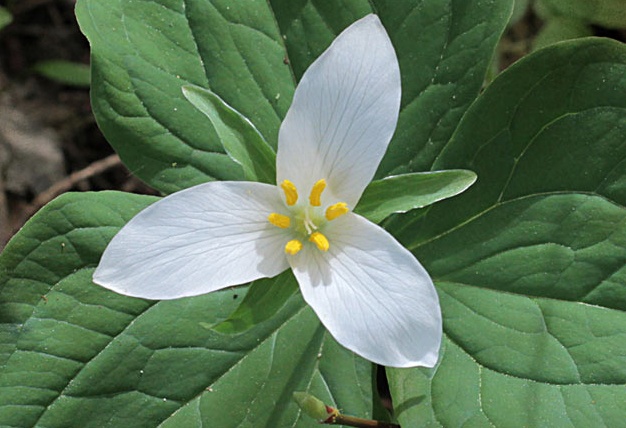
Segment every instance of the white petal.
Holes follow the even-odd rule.
[[[273,277],[288,267],[283,248],[288,238],[286,231],[271,225],[266,218],[272,212],[282,212],[284,206],[275,186],[258,183],[240,182],[210,182],[173,194],[157,202],[135,216],[113,239],[106,249],[94,274],[94,282],[124,295],[153,299],[171,299],[202,294],[226,287],[241,284],[263,277]]]
[[[341,200],[353,208],[356,204],[366,186],[371,180],[384,154],[395,129],[399,111],[401,92],[399,67],[394,49],[383,26],[376,15],[369,15],[350,26],[339,35],[331,45],[305,72],[296,90],[292,104],[280,128],[277,157],[277,183],[285,179],[292,181],[303,194],[307,194],[318,179],[326,179],[328,186],[325,192],[329,200],[323,200],[324,205]]]
[[[442,335],[442,323],[438,297],[429,275],[410,252],[400,245],[394,238],[381,228],[355,214],[348,214],[333,221],[325,231],[330,243],[330,250],[326,254],[309,245],[301,253],[289,259],[305,299],[317,314],[323,324],[340,344],[369,360],[386,366],[401,367],[423,366],[432,367],[436,363]]]

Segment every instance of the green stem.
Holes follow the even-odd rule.
[[[301,391],[294,391],[293,398],[304,413],[323,424],[330,425],[341,425],[359,428],[402,428],[394,423],[378,421],[343,415],[336,408],[326,405],[316,397],[308,393]]]
[[[339,414],[324,423],[327,424],[338,425],[342,425],[359,428],[401,428],[400,425],[393,423],[366,419],[349,416]]]

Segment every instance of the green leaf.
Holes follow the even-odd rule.
[[[216,130],[181,97],[181,85],[205,86],[250,120],[274,148],[278,126],[290,101],[295,80],[345,26],[374,9],[381,16],[398,53],[402,76],[403,96],[399,127],[377,176],[409,171],[462,168],[476,171],[481,180],[466,193],[419,211],[394,216],[385,226],[412,249],[438,282],[446,333],[441,363],[435,370],[389,370],[395,409],[403,425],[458,425],[615,426],[624,421],[623,386],[625,279],[624,207],[626,203],[625,88],[626,55],[622,44],[587,39],[548,48],[518,62],[496,80],[468,110],[480,90],[495,45],[509,18],[511,1],[460,0],[299,2],[295,1],[208,2],[197,0],[123,1],[79,0],[77,12],[93,46],[93,70],[101,85],[93,92],[99,121],[122,155],[147,180],[166,192],[213,178],[240,178],[240,168],[224,154]],[[8,362],[0,375],[10,404],[0,410],[7,424],[29,425],[9,418],[30,418],[40,425],[125,425],[202,426],[311,426],[299,417],[289,397],[294,389],[306,390],[354,415],[366,416],[371,407],[370,366],[334,344],[296,293],[279,299],[277,315],[268,318],[254,306],[233,316],[232,336],[201,328],[225,320],[245,287],[196,298],[153,304],[148,309],[124,307],[103,319],[95,315],[108,294],[71,307],[93,314],[66,321],[74,311],[53,306],[32,318],[14,288],[4,294],[9,307],[26,309],[22,322],[9,321],[3,338]],[[43,282],[54,290],[89,290],[89,268],[80,267],[57,282]],[[80,320],[108,323],[94,330],[108,335],[104,340],[80,329],[67,333]],[[16,263],[36,272],[43,261],[24,252]],[[37,243],[50,241],[44,233]],[[59,258],[49,257],[53,269]]]
[[[541,0],[541,8],[546,10],[552,14],[580,20],[608,28],[626,28],[626,8],[623,0]]]
[[[0,256],[0,319],[2,323],[0,338],[0,368],[14,352],[18,339],[24,330],[23,326],[38,308],[43,309],[47,307],[46,295],[54,285],[84,268],[96,266],[106,243],[111,239],[118,228],[141,210],[158,199],[152,197],[128,195],[110,192],[96,194],[66,194],[51,203],[36,214],[7,245]],[[132,308],[143,308],[139,300],[134,300]],[[116,295],[109,294],[112,306],[116,306]]]
[[[294,88],[294,82],[288,66],[283,63],[284,51],[283,39],[277,30],[271,9],[266,1],[254,1],[239,5],[201,1],[163,0],[159,2],[115,0],[82,0],[77,3],[76,13],[82,30],[90,41],[92,52],[92,103],[99,126],[131,171],[157,189],[168,193],[213,179],[241,179],[243,175],[240,167],[226,155],[217,134],[207,119],[184,98],[180,87],[191,84],[210,89],[227,103],[252,121],[271,146],[275,146],[279,124],[290,103]]]
[[[474,170],[481,179],[464,194],[433,206],[419,217],[409,214],[396,219],[391,228],[410,247],[432,275],[438,287],[444,320],[445,341],[439,365],[433,370],[388,370],[396,414],[402,425],[447,426],[619,426],[626,416],[622,405],[626,372],[622,363],[626,355],[626,145],[626,99],[619,95],[626,91],[626,49],[622,44],[600,39],[583,39],[547,47],[521,60],[500,75],[467,112],[453,138],[437,159],[436,168],[463,167]]]
[[[276,176],[275,170],[276,156],[274,150],[267,143],[262,136],[250,121],[227,104],[215,94],[209,90],[195,86],[189,85],[182,88],[184,97],[209,118],[226,152],[232,159],[243,167],[245,180],[275,184]]]
[[[601,197],[573,192],[560,194],[526,196],[505,202],[477,217],[448,235],[431,242],[420,259],[429,265],[431,274],[436,278],[478,285],[507,292],[587,303],[626,311],[626,293],[620,292],[626,253],[625,210]],[[464,242],[464,246],[458,246],[458,242]]]
[[[397,130],[377,173],[377,178],[404,173],[441,169],[433,166],[434,161],[453,133],[466,110],[480,92],[496,46],[507,24],[513,8],[513,0],[490,1],[478,0],[435,0],[417,1],[373,0],[374,5],[390,35],[398,56],[402,80],[402,95],[401,110]],[[446,169],[459,168],[457,164]]]
[[[546,21],[533,42],[533,49],[536,50],[558,42],[579,38],[592,36],[593,32],[590,26],[584,22],[578,19],[567,18],[558,16],[556,17],[552,17]]]
[[[284,41],[286,50],[286,58],[295,77],[299,81],[306,69],[331,43],[338,34],[355,21],[375,11],[368,0],[338,0],[331,2],[324,0],[299,1],[287,0],[269,0]]]
[[[291,271],[287,271],[276,278],[258,280],[251,283],[247,293],[241,303],[233,313],[225,320],[212,327],[215,331],[225,334],[238,334],[248,330],[260,323],[267,320],[276,314],[291,299],[298,289],[297,283],[294,279]]]
[[[622,176],[625,147],[621,138],[625,131],[626,98],[620,96],[626,65],[626,56],[623,44],[602,39],[582,39],[548,47],[520,60],[497,78],[466,114],[452,140],[442,152],[435,165],[436,169],[465,168],[476,172],[480,180],[463,194],[431,207],[427,216],[416,218],[409,212],[388,228],[410,248],[415,248],[498,206],[502,202],[532,194],[568,191],[593,192],[622,204],[626,204],[626,186]]]
[[[1,30],[12,22],[13,18],[10,12],[4,7],[0,6],[0,30]]]
[[[509,21],[508,26],[510,27],[514,25],[520,21],[526,14],[528,10],[530,4],[530,0],[514,0],[514,6],[511,17]]]
[[[403,88],[403,98],[399,129],[379,170],[378,177],[412,171],[429,170],[437,153],[449,138],[465,110],[479,92],[495,46],[511,13],[512,1],[508,0],[492,4],[481,0],[375,1],[357,0],[297,2],[278,0],[269,2],[257,0],[245,3],[163,0],[156,2],[116,0],[78,0],[77,15],[81,28],[91,43],[92,53],[93,105],[97,120],[105,135],[131,170],[154,187],[168,193],[213,179],[241,179],[241,170],[225,155],[217,134],[208,121],[185,101],[180,92],[182,86],[192,84],[209,89],[251,121],[272,147],[276,146],[278,127],[293,97],[295,81],[342,29],[371,11],[379,14],[391,37],[399,57]]]
[[[453,283],[438,283],[449,333],[443,343],[441,364],[434,370],[388,370],[399,423],[409,426],[419,420],[420,426],[553,426],[608,427],[619,426],[624,419],[624,410],[620,403],[626,400],[625,375],[623,363],[626,334],[626,316],[623,312],[582,304],[500,293]],[[502,365],[507,363],[516,370],[507,373]],[[462,395],[452,392],[454,388],[465,391]]]
[[[431,172],[404,174],[374,181],[368,186],[363,194],[355,211],[377,224],[393,213],[403,213],[418,208],[424,207],[459,194],[469,188],[476,181],[477,175],[471,171],[463,170],[448,170]]]
[[[490,2],[479,0],[409,0],[400,2],[393,0],[361,0],[330,2],[322,0],[309,1],[271,0],[280,30],[284,37],[290,63],[296,77],[300,77],[306,68],[332,41],[341,30],[357,19],[371,12],[378,14],[389,34],[398,55],[402,80],[402,102],[398,128],[377,174],[378,178],[401,173],[430,170],[435,157],[450,137],[463,114],[480,91],[496,45],[506,26],[513,7],[513,0]]]
[[[105,245],[126,221],[157,198],[112,192],[63,195],[38,212],[12,240],[0,256],[0,426],[99,427],[207,426],[314,427],[318,423],[302,416],[291,396],[294,390],[308,391],[334,406],[348,409],[355,414],[372,416],[372,366],[335,343],[297,292],[274,317],[243,334],[227,336],[205,329],[202,324],[223,321],[235,308],[239,299],[246,294],[246,287],[239,287],[192,298],[153,302],[118,295],[92,283],[91,276]]]
[[[52,60],[48,61],[43,61],[36,63],[33,69],[40,74],[50,79],[58,82],[64,84],[81,87],[89,87],[90,83],[90,69],[88,65],[61,60]]]

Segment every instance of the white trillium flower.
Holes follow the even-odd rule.
[[[253,182],[212,182],[195,186],[168,196],[139,213],[115,236],[105,251],[94,275],[94,282],[121,294],[150,299],[172,299],[202,294],[265,277],[273,277],[291,267],[305,299],[334,338],[345,347],[373,362],[393,367],[432,366],[436,363],[442,334],[441,316],[437,294],[429,275],[412,254],[381,227],[352,212],[367,185],[371,181],[395,130],[400,107],[401,89],[399,68],[394,49],[383,26],[375,15],[369,15],[347,28],[307,70],[296,90],[292,104],[280,128],[277,155],[277,186]]]

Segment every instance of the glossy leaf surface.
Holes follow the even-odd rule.
[[[291,397],[294,388],[307,391],[355,412],[371,415],[371,365],[342,348],[332,340],[299,295],[295,295],[274,318],[243,335],[224,335],[205,329],[204,324],[224,320],[245,294],[247,288],[235,288],[194,298],[153,302],[121,296],[91,283],[93,269],[108,240],[132,215],[156,199],[108,191],[96,194],[67,194],[54,201],[34,217],[11,242],[0,259],[2,324],[2,375],[0,379],[0,419],[5,426],[99,427],[106,426],[144,427],[149,426],[190,426],[204,420],[223,426],[316,426],[316,422],[301,418],[299,409]]]
[[[626,373],[621,362],[626,355],[626,227],[626,143],[626,101],[619,94],[626,90],[626,49],[618,43],[597,39],[586,39],[549,47],[525,58],[498,77],[468,111],[453,138],[436,163],[437,168],[458,165],[475,170],[481,179],[464,194],[432,207],[425,215],[396,221],[397,231],[429,268],[440,290],[446,340],[440,365],[434,370],[389,371],[399,421],[409,425],[418,419],[426,426],[494,425],[499,426],[616,426],[624,419],[623,409],[615,403],[623,401]],[[461,398],[457,392],[461,387],[465,392]]]
[[[252,1],[244,3],[191,0],[80,0],[77,14],[93,48],[94,109],[104,132],[132,170],[165,194],[211,179],[242,179],[242,169],[225,152],[217,130],[182,96],[181,87],[191,83],[211,90],[253,124],[270,146],[275,147],[278,128],[302,73],[344,27],[375,10],[392,38],[401,66],[403,94],[399,125],[377,177],[408,172],[461,169],[477,172],[478,181],[464,193],[428,207],[390,216],[384,225],[417,256],[436,281],[443,310],[445,336],[439,364],[435,369],[388,370],[396,415],[403,426],[618,426],[624,421],[626,266],[626,166],[626,53],[622,44],[598,39],[577,40],[536,52],[512,66],[478,96],[496,43],[512,12],[510,1],[461,0],[393,1]],[[372,416],[371,366],[336,345],[302,301],[290,275],[256,283],[248,295],[246,287],[170,302],[149,302],[117,296],[91,284],[90,275],[111,235],[153,198],[107,193],[63,196],[41,212],[16,237],[1,255],[0,424],[11,426],[203,426],[306,427],[318,424],[301,416],[290,395],[303,389],[355,416]],[[273,303],[262,307],[248,304],[252,301]]]

